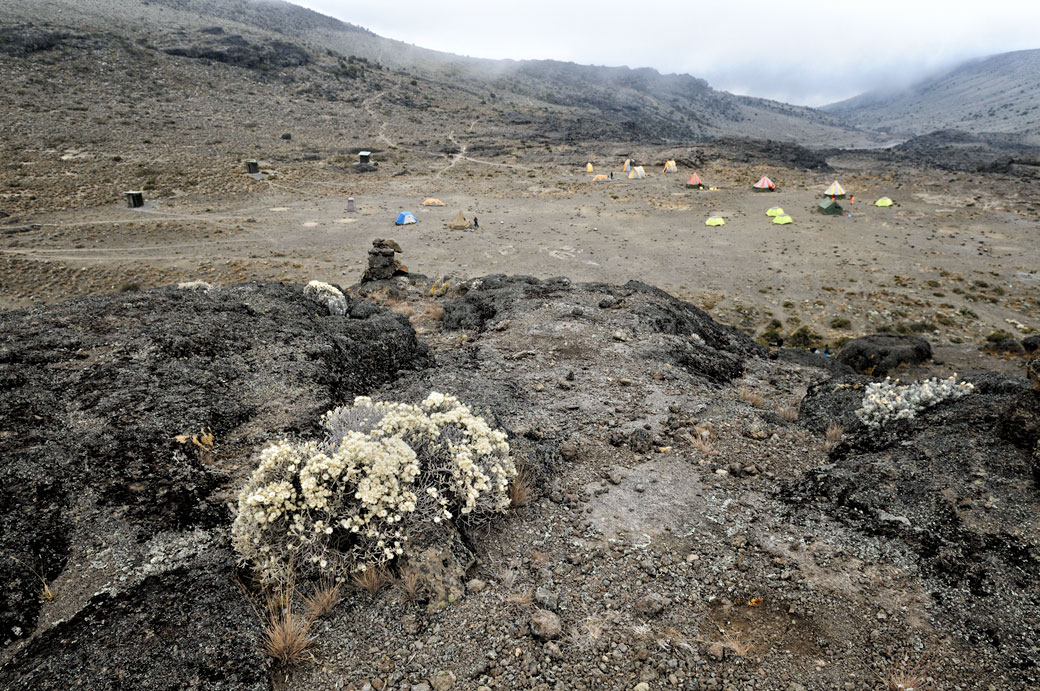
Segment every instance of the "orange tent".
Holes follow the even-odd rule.
[[[693,173],[684,185],[688,188],[704,189],[704,185],[702,181],[699,176],[695,173]]]
[[[774,182],[767,176],[763,176],[758,182],[753,185],[756,191],[774,191],[776,186]]]

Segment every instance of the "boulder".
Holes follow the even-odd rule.
[[[916,365],[929,360],[932,356],[931,346],[927,340],[919,336],[883,333],[870,335],[855,339],[845,344],[837,357],[838,362],[848,365],[860,373],[883,378],[899,365]]]
[[[1025,353],[1035,353],[1040,347],[1040,334],[1034,334],[1022,339],[1021,344]]]

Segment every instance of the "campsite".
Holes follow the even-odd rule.
[[[727,91],[710,68],[710,36],[699,37],[688,75],[660,63],[648,68],[631,35],[652,4],[620,22],[609,5],[586,8],[615,22],[614,33],[567,41],[614,51],[596,60],[479,57],[484,31],[442,30],[419,13],[431,39],[445,33],[455,54],[353,22],[394,8],[373,2],[357,17],[334,17],[278,0],[58,0],[0,5],[0,544],[0,688],[484,691],[591,689],[610,691],[918,691],[1040,688],[1040,204],[1035,190],[1040,174],[1040,51],[977,56],[899,91],[799,100],[795,77],[833,61],[809,59],[784,72],[787,44],[724,37],[715,50],[739,69],[745,51],[762,50],[746,92]],[[533,15],[536,35],[550,36],[566,10],[544,16],[525,6],[509,28],[485,32],[503,45]],[[694,23],[741,12],[699,7],[669,9]],[[771,33],[787,14],[819,21],[785,5],[760,10]],[[472,4],[469,14],[515,10]]]

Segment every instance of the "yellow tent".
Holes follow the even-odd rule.
[[[770,217],[775,217],[785,215],[784,210],[780,207],[773,207],[767,210],[766,215]]]
[[[629,179],[642,179],[646,177],[645,172],[642,166],[637,166],[632,168],[629,174]]]
[[[422,206],[446,206],[441,200],[434,198],[427,198],[422,202]]]
[[[630,159],[626,159],[626,160],[623,167],[623,172],[630,172],[632,169],[632,163]]]
[[[841,185],[835,180],[830,187],[826,190],[825,195],[829,197],[836,198],[844,198],[845,194],[845,191]]]
[[[609,181],[609,176],[605,174],[595,174],[592,179],[593,182],[598,182]]]
[[[875,202],[875,206],[882,207],[888,207],[892,206],[894,202],[888,197],[882,197]]]
[[[665,163],[662,173],[677,173],[677,169],[676,164],[674,160],[669,160]]]
[[[788,215],[785,214],[774,217],[773,224],[789,224],[793,222],[792,218]]]
[[[472,224],[466,219],[461,211],[459,211],[453,220],[449,224],[449,228],[454,229],[468,229]]]
[[[726,224],[723,218],[718,216],[712,216],[707,219],[705,223],[706,226],[722,226]]]
[[[588,162],[586,168],[586,172],[588,173],[592,173],[594,172],[594,168],[592,162]]]

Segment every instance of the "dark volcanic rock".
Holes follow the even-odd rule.
[[[856,370],[834,357],[830,357],[798,348],[786,348],[776,351],[776,359],[786,362],[825,370],[833,376],[854,374]]]
[[[851,367],[858,372],[880,377],[885,376],[900,364],[916,365],[926,361],[932,357],[932,350],[928,341],[918,336],[882,333],[870,335],[855,339],[845,344],[837,357],[838,361]]]
[[[322,412],[397,376],[399,369],[427,366],[430,356],[404,317],[381,309],[362,318],[330,315],[295,287],[278,284],[245,284],[206,292],[172,288],[87,298],[45,307],[0,314],[0,525],[0,642],[6,646],[32,633],[18,667],[36,670],[51,656],[68,664],[54,667],[55,683],[90,676],[96,688],[105,687],[107,676],[130,670],[136,679],[172,677],[168,686],[186,686],[196,675],[208,679],[210,672],[186,673],[174,655],[154,653],[156,643],[168,650],[209,640],[192,634],[193,619],[206,619],[213,637],[228,641],[240,635],[242,598],[234,595],[226,573],[221,588],[212,587],[213,565],[204,573],[175,562],[169,568],[187,568],[178,578],[160,578],[133,585],[153,562],[145,557],[178,535],[215,532],[210,550],[223,550],[226,570],[227,494],[252,465],[252,454],[275,437],[314,431]],[[57,584],[64,621],[60,634],[39,621],[41,579]],[[137,597],[158,609],[119,625],[125,632],[98,630],[110,607],[132,613]],[[253,674],[237,663],[252,654],[235,652],[237,662],[214,666],[212,681]],[[199,434],[204,427],[216,436],[213,448],[176,440],[177,434]],[[208,592],[192,595],[200,610],[162,606],[195,589]],[[101,589],[114,593],[95,602],[90,596]],[[14,678],[5,666],[0,687]],[[104,544],[92,545],[95,533],[104,535]],[[86,574],[99,581],[78,586]],[[100,652],[108,642],[122,651]]]
[[[1034,647],[1040,633],[1034,600],[1020,597],[1023,588],[1031,592],[1040,577],[1040,563],[1030,557],[1039,545],[1036,517],[1040,502],[1031,474],[1031,450],[1015,447],[998,431],[1009,407],[1020,409],[1023,393],[1035,397],[1022,380],[989,373],[967,379],[976,384],[976,391],[960,400],[943,402],[890,430],[870,430],[861,425],[846,430],[852,442],[840,444],[831,454],[832,463],[815,469],[785,487],[782,496],[791,505],[795,521],[821,515],[849,529],[853,554],[863,545],[884,542],[885,550],[906,553],[905,567],[936,604],[936,615],[945,627],[986,650],[984,654],[1010,660],[1021,673],[1020,684],[1036,673]],[[840,382],[832,380],[811,390],[803,409],[818,418],[848,410],[862,392],[853,388],[863,380],[850,378]],[[826,412],[828,405],[821,398],[839,409]]]
[[[305,50],[294,44],[282,41],[272,40],[265,43],[252,43],[239,35],[204,35],[194,36],[191,43],[167,47],[162,50],[169,55],[209,60],[252,69],[268,69],[300,66],[309,64],[311,60],[310,56]]]
[[[1029,353],[1033,353],[1040,349],[1040,334],[1034,334],[1022,339],[1021,344],[1025,352]]]

